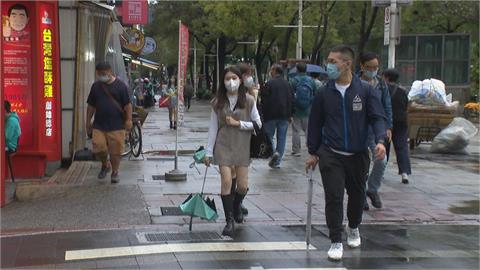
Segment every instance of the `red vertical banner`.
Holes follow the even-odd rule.
[[[179,122],[183,124],[184,108],[184,90],[185,84],[187,77],[187,70],[189,54],[189,31],[187,26],[179,22],[179,47],[178,70],[177,83],[178,105],[178,110]]]
[[[17,113],[20,119],[22,134],[20,138],[20,146],[25,147],[32,147],[34,142],[34,116],[32,84],[32,28],[34,13],[34,2],[9,2],[2,2],[2,49],[1,53],[2,65],[2,71],[4,94],[2,97],[11,102],[11,109]]]

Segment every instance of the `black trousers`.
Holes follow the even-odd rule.
[[[411,174],[411,166],[409,157],[408,140],[408,126],[406,122],[394,122],[393,125],[392,136],[392,140],[394,147],[396,155],[398,167],[398,174],[405,173],[409,175]],[[391,145],[388,143],[387,150],[387,158],[389,158]]]
[[[191,104],[192,96],[185,96],[185,107],[188,109],[190,109]]]
[[[363,152],[348,156],[333,152],[328,146],[322,145],[319,151],[319,166],[322,178],[325,196],[325,208],[326,220],[329,231],[329,237],[332,243],[342,242],[343,222],[343,204],[345,189],[348,195],[347,213],[349,228],[356,228],[361,224],[365,197],[366,183],[370,160],[367,149]]]

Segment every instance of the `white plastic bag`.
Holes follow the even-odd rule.
[[[419,104],[430,105],[450,105],[451,101],[451,96],[447,98],[445,87],[445,85],[441,80],[433,79],[426,79],[422,81],[414,81],[412,85],[411,89],[408,95],[409,100],[415,102]]]
[[[460,117],[455,117],[452,122],[435,137],[432,143],[431,152],[439,153],[462,154],[468,154],[465,148],[469,145],[469,140],[477,134],[478,130],[471,122],[465,119]]]

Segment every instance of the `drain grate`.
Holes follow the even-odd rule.
[[[183,213],[179,207],[160,207],[161,209],[162,216],[184,216],[187,215]]]
[[[152,179],[156,181],[161,180],[165,180],[165,175],[152,175]]]
[[[204,241],[213,241],[224,240],[217,232],[207,231],[202,232],[195,232],[165,233],[143,232],[137,233],[137,238],[140,243],[147,243],[164,242],[197,241],[195,242]]]

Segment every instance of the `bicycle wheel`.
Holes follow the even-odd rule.
[[[130,143],[131,151],[134,157],[139,157],[142,152],[142,140],[141,127],[139,123],[140,122],[135,122],[130,133]]]
[[[129,155],[131,152],[131,144],[130,133],[126,133],[124,148],[121,155],[123,157]]]

